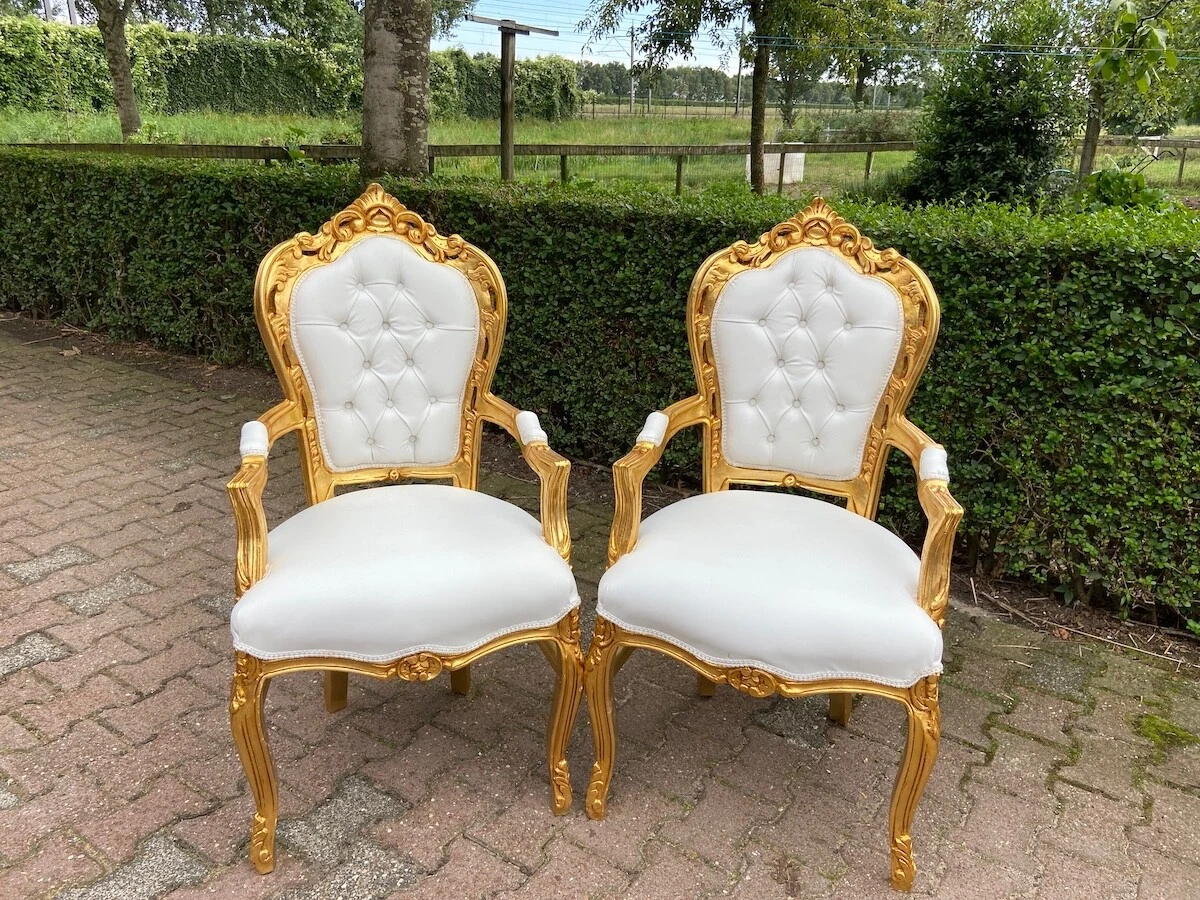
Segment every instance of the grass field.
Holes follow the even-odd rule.
[[[711,116],[694,118],[633,116],[588,118],[558,122],[521,121],[516,124],[517,143],[705,145],[748,142],[749,119]],[[181,115],[146,116],[145,135],[159,141],[185,143],[271,144],[358,141],[358,119],[325,119],[300,116],[256,116],[204,113]],[[116,142],[121,137],[115,115],[40,113],[0,111],[0,142]],[[571,178],[602,180],[620,179],[674,187],[676,161],[671,157],[613,157],[570,157],[568,167]],[[809,154],[805,160],[805,189],[832,192],[863,184],[864,154]],[[1182,185],[1177,187],[1178,151],[1164,151],[1161,158],[1143,170],[1151,184],[1182,196],[1200,195],[1200,149],[1187,155]],[[684,162],[684,185],[691,189],[744,182],[744,157],[694,157]],[[497,121],[435,121],[430,128],[431,144],[497,143],[499,130]],[[498,161],[484,158],[466,159],[439,158],[435,169],[439,176],[467,175],[498,178]],[[555,180],[560,176],[559,157],[517,157],[516,172],[520,179]],[[875,153],[873,177],[904,167],[911,153]],[[1131,150],[1101,147],[1101,159],[1130,157]],[[1181,126],[1172,136],[1200,138],[1200,126]],[[768,136],[773,135],[779,120],[768,121]]]

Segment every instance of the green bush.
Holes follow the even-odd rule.
[[[1041,217],[1003,206],[929,207],[907,212],[892,206],[846,203],[840,211],[883,246],[895,246],[923,266],[942,297],[943,325],[937,349],[910,411],[913,419],[950,449],[956,494],[967,508],[963,544],[992,571],[1043,578],[1080,596],[1100,584],[1122,608],[1159,603],[1200,620],[1200,520],[1200,361],[1193,336],[1200,327],[1200,223],[1187,211],[1112,210]],[[576,457],[607,463],[628,450],[647,413],[695,391],[683,317],[690,278],[711,250],[757,235],[796,210],[797,201],[733,191],[677,198],[661,193],[465,181],[393,182],[387,187],[446,232],[456,230],[492,254],[505,274],[510,296],[509,328],[496,388],[518,405],[539,411],[556,447]],[[263,357],[250,306],[257,262],[274,243],[320,224],[358,194],[354,167],[270,167],[0,151],[0,210],[13,249],[0,269],[0,304],[226,361]],[[895,462],[882,505],[884,518],[911,538],[921,534],[910,469]],[[672,442],[662,472],[667,477],[698,476],[695,442]]]
[[[328,51],[292,41],[169,32],[158,24],[128,28],[128,39],[136,93],[143,113],[177,113],[207,110],[220,112],[336,116],[361,109],[362,87],[361,48],[337,46]],[[31,17],[0,18],[0,108],[73,112],[112,109],[112,91],[100,35],[97,29],[52,24]],[[459,50],[430,54],[430,113],[439,117],[497,118],[499,106],[499,59],[482,53],[471,57]],[[515,99],[517,116],[555,120],[576,115],[581,107],[574,62],[556,56],[516,62]]]
[[[1075,94],[1072,83],[1076,73],[1071,59],[1011,50],[1015,47],[1058,46],[1065,40],[1066,15],[1046,0],[1025,0],[990,23],[986,44],[963,56],[951,58],[926,101],[917,152],[911,164],[910,201],[941,201],[964,198],[1002,201],[1029,201],[1043,189],[1047,177],[1058,165],[1074,127]]]

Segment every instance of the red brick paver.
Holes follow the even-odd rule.
[[[349,898],[492,897],[889,897],[885,838],[888,795],[904,739],[900,711],[877,699],[860,702],[847,729],[828,723],[823,701],[754,700],[723,688],[710,701],[695,697],[692,675],[664,659],[637,654],[619,676],[616,692],[622,741],[608,820],[588,821],[579,802],[592,761],[585,710],[571,751],[577,801],[566,817],[551,816],[542,756],[551,676],[537,652],[517,650],[478,663],[469,697],[453,696],[446,685],[352,680],[347,710],[328,715],[317,677],[284,678],[272,691],[267,714],[283,792],[277,873],[258,877],[245,862],[251,806],[226,722],[233,529],[224,491],[241,422],[262,412],[264,402],[202,390],[110,361],[31,344],[0,334],[0,897],[344,897]],[[1187,735],[1200,730],[1200,690],[1174,673],[1082,644],[1067,645],[958,604],[949,620],[942,751],[914,828],[919,894],[945,898],[1200,898],[1200,751],[1186,740],[1155,743],[1139,724],[1149,714]],[[610,511],[594,503],[572,506],[578,576],[589,622]],[[267,503],[274,522],[302,503],[293,452],[284,446],[273,464]],[[525,504],[535,495],[529,482],[493,473],[483,478],[484,489]]]

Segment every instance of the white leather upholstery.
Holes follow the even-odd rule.
[[[514,419],[522,445],[537,442],[548,442],[548,436],[541,427],[539,417],[531,411],[519,411]]]
[[[722,666],[754,666],[797,681],[844,677],[904,687],[941,670],[942,636],[936,624],[916,603],[920,560],[903,541],[878,524],[824,501],[778,493],[736,490],[702,494],[674,503],[643,521],[636,547],[604,574],[599,587],[598,614],[631,631],[661,637],[711,663]]]
[[[266,426],[257,419],[244,423],[241,432],[239,448],[240,454],[243,458],[250,456],[267,456],[269,451],[269,436]]]
[[[949,482],[950,478],[947,453],[945,449],[939,445],[925,447],[921,454],[919,462],[919,476],[920,480],[935,479]]]
[[[669,417],[660,411],[656,411],[649,414],[642,430],[638,435],[635,443],[649,443],[655,447],[660,446],[665,438],[666,430],[669,424]]]
[[[422,258],[406,240],[395,236],[375,235],[361,240],[334,263],[307,271],[292,290],[291,337],[315,400],[319,435],[326,461],[333,472],[393,465],[440,465],[450,462],[458,453],[464,388],[477,351],[479,312],[472,286],[458,270]]]
[[[833,251],[815,246],[790,250],[767,268],[743,271],[731,278],[719,297],[712,316],[712,340],[722,402],[724,456],[734,465],[787,471],[819,478],[848,481],[859,473],[868,430],[897,359],[903,335],[903,308],[898,294],[885,281],[858,273]]]
[[[456,653],[472,649],[503,633],[555,623],[579,602],[569,565],[543,539],[540,523],[521,509],[487,494],[443,485],[421,484],[372,488],[344,494],[305,509],[270,532],[266,575],[244,594],[231,613],[234,647],[262,659],[331,656],[376,662],[389,661],[415,652]]]

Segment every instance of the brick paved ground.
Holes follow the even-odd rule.
[[[254,875],[245,859],[251,806],[227,728],[232,521],[222,485],[234,469],[238,425],[262,410],[261,402],[209,393],[134,368],[0,335],[0,865],[0,896],[84,898],[215,897],[366,898],[625,895],[640,897],[886,897],[885,807],[903,736],[899,709],[873,699],[860,703],[847,730],[828,724],[822,703],[751,699],[724,688],[711,700],[697,699],[686,670],[648,655],[635,656],[619,677],[621,753],[607,822],[589,822],[577,798],[592,759],[584,712],[572,751],[577,803],[564,818],[550,816],[541,742],[551,677],[537,652],[510,652],[477,665],[470,697],[457,697],[443,681],[419,685],[352,678],[349,708],[326,715],[316,678],[280,678],[267,710],[283,791],[279,865],[273,876]],[[1200,896],[1200,744],[1200,695],[1196,683],[1093,647],[1061,642],[959,605],[949,623],[942,752],[914,828],[920,871],[915,892],[940,897],[1182,898]],[[594,504],[574,507],[577,571],[587,607],[594,603],[609,510]],[[269,511],[277,519],[297,507],[301,489],[289,450],[272,469]],[[535,493],[530,483],[492,474],[485,488],[528,506]]]

